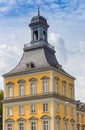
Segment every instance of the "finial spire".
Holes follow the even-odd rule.
[[[40,6],[38,4],[38,16],[40,16]]]

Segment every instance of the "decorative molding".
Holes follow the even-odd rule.
[[[70,122],[74,123],[75,121],[73,118],[69,120],[71,121]]]
[[[25,101],[32,100],[41,99],[50,98],[48,97],[52,98],[56,98],[61,100],[67,102],[74,104],[76,104],[76,101],[73,99],[71,99],[65,96],[60,95],[54,92],[49,92],[45,94],[44,92],[42,95],[42,93],[34,95],[28,96],[18,97],[12,98],[8,98],[7,100],[7,98],[3,100],[3,103],[8,103],[17,102],[22,101],[20,102]]]
[[[6,122],[14,122],[15,120],[11,118],[9,118],[4,121]]]
[[[66,80],[62,80],[62,83],[65,84],[67,83]]]
[[[41,119],[50,119],[52,118],[48,115],[45,115],[41,116]]]
[[[44,76],[40,79],[42,80],[47,79],[51,79],[49,77],[45,76]]]
[[[55,76],[54,79],[59,81],[60,79],[60,78]]]
[[[61,119],[61,118],[58,114],[55,118],[59,120]]]
[[[73,87],[74,85],[71,83],[69,83],[69,86]]]
[[[14,82],[8,81],[10,82],[6,83],[6,85],[14,85]]]
[[[38,120],[38,118],[34,116],[33,116],[28,119],[29,120]]]
[[[66,117],[63,118],[64,121],[68,121],[68,118]]]
[[[18,118],[17,121],[26,121],[26,119],[22,118]]]
[[[35,78],[31,78],[30,77],[29,82],[36,81],[38,80]]]
[[[20,79],[17,83],[25,83],[26,81],[24,79]]]

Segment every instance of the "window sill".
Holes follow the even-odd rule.
[[[17,116],[25,116],[25,114],[20,114]]]
[[[8,117],[12,117],[14,115],[7,115]]]
[[[35,113],[29,113],[32,114],[37,114],[37,112],[33,112]]]

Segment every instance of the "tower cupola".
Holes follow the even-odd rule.
[[[47,21],[42,15],[41,17],[40,13],[38,9],[38,15],[33,17],[31,20],[31,24],[30,22],[29,26],[31,29],[31,43],[34,43],[38,41],[45,41],[45,43],[49,43],[47,41],[47,30],[49,26],[47,23]]]

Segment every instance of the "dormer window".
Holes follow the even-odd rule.
[[[38,40],[38,30],[35,30],[34,33],[34,41]]]

